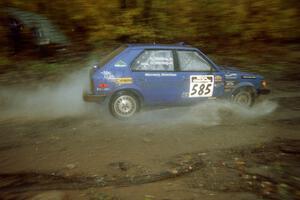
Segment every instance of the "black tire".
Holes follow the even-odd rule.
[[[129,92],[125,91],[121,91],[123,92],[118,92],[117,94],[113,95],[109,103],[109,108],[110,112],[115,118],[123,120],[129,119],[131,117],[137,112],[139,111],[140,105],[139,99],[133,94]]]
[[[246,107],[252,107],[254,104],[255,100],[255,96],[254,92],[250,89],[246,88],[242,89],[240,89],[236,92],[234,93],[232,97],[232,101],[237,104]]]

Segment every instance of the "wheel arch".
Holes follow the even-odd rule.
[[[133,88],[121,88],[123,89],[119,89],[113,92],[110,96],[109,101],[116,95],[120,93],[128,92],[129,93],[133,94],[138,100],[140,105],[138,106],[142,106],[143,102],[144,102],[144,98],[143,96],[137,89]]]
[[[255,87],[252,83],[246,82],[241,82],[243,83],[238,83],[240,84],[236,85],[232,91],[231,96],[233,96],[239,92],[240,90],[247,89],[251,91],[251,92],[254,96],[254,98],[257,94],[256,88]]]

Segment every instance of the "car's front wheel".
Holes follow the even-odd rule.
[[[139,103],[138,98],[134,95],[128,92],[120,92],[115,95],[112,98],[109,105],[111,114],[116,118],[124,120],[129,118],[135,114],[139,109]]]
[[[235,93],[233,94],[232,101],[237,104],[243,106],[247,107],[251,107],[254,103],[255,99],[255,96],[253,92],[249,89],[241,89],[239,90]]]

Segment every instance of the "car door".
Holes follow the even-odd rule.
[[[202,100],[210,99],[214,99],[219,96],[222,96],[224,91],[224,86],[223,82],[224,78],[222,72],[218,72],[214,66],[204,55],[199,52],[195,50],[176,50],[176,60],[178,64],[178,80],[181,80],[182,83],[180,89],[181,94],[179,94],[181,97],[181,101],[186,103],[187,102],[193,103]]]
[[[132,74],[134,78],[136,84],[140,90],[144,98],[144,103],[153,105],[158,104],[170,104],[174,103],[174,98],[177,93],[176,89],[173,84],[179,83],[175,80],[177,79],[177,75],[174,70],[175,69],[174,58],[174,54],[172,50],[168,49],[146,49],[137,57],[131,66]]]

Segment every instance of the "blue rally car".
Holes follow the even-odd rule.
[[[120,119],[126,119],[132,116],[145,105],[173,105],[192,104],[203,100],[221,98],[225,98],[242,105],[250,107],[259,95],[269,93],[269,89],[267,89],[266,82],[262,76],[255,74],[240,71],[235,69],[218,66],[199,50],[199,49],[182,44],[170,45],[148,44],[128,44],[118,48],[102,59],[99,65],[93,67],[90,72],[90,91],[84,93],[83,97],[85,101],[103,102],[107,102],[112,115]]]

